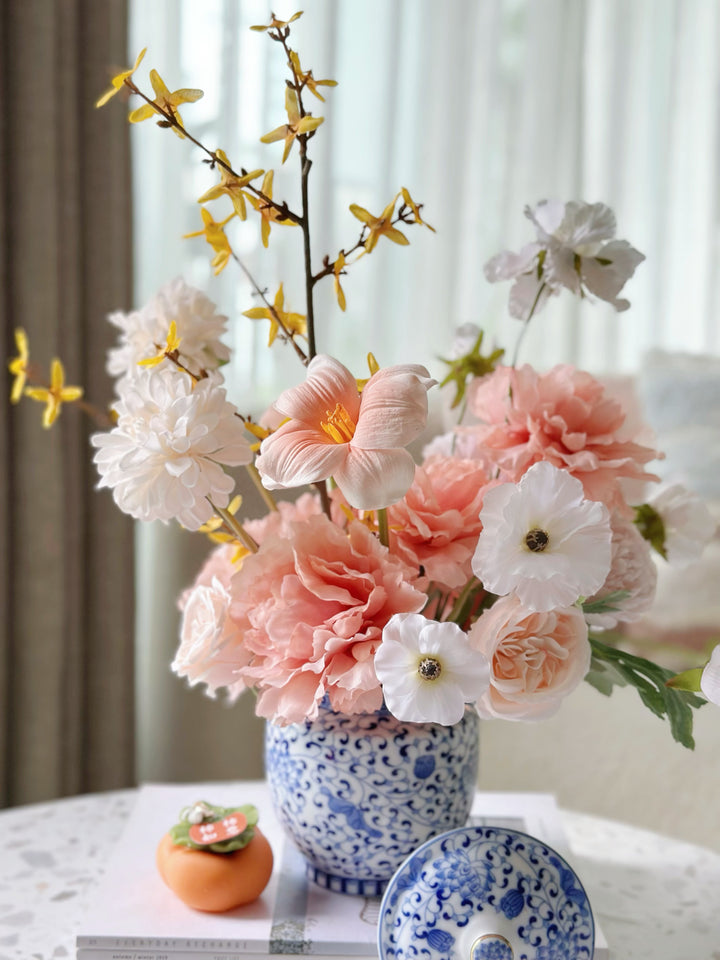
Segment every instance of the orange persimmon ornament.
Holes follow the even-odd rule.
[[[208,912],[223,912],[253,901],[263,892],[271,876],[273,865],[272,849],[266,838],[256,826],[259,814],[254,806],[246,805],[235,808],[223,808],[200,801],[181,811],[179,820],[161,840],[156,853],[157,867],[164,882],[184,903],[195,909]]]

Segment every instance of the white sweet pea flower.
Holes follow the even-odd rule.
[[[180,360],[195,373],[217,370],[220,365],[230,358],[229,348],[220,340],[226,329],[227,317],[218,313],[215,304],[201,291],[190,286],[181,278],[177,278],[161,288],[155,296],[140,310],[128,313],[116,312],[110,315],[107,320],[119,329],[118,345],[108,351],[107,370],[113,377],[137,377],[142,369],[137,363],[157,355],[159,346],[165,344],[171,323],[175,321],[179,345]]]
[[[528,469],[518,484],[503,484],[486,492],[480,516],[483,526],[472,562],[473,571],[490,592],[503,596],[513,592],[529,610],[545,612],[557,607],[570,607],[581,596],[592,596],[603,586],[611,566],[611,538],[610,513],[603,503],[585,500],[582,482],[546,461],[541,461]]]
[[[405,722],[433,722],[451,726],[461,720],[466,704],[480,698],[489,685],[489,665],[485,655],[470,647],[466,633],[455,623],[431,621],[419,614],[394,614],[384,628],[382,642],[375,655],[374,664],[377,677],[382,685],[386,705],[393,715]]]
[[[672,566],[683,567],[700,558],[705,547],[715,534],[717,526],[704,502],[696,495],[678,483],[661,490],[649,500],[649,504],[658,514],[664,528],[664,555]]]
[[[701,678],[701,691],[708,700],[720,706],[720,644],[714,648],[710,659],[703,670]]]
[[[591,295],[612,304],[617,311],[627,310],[630,302],[617,296],[644,256],[624,240],[615,240],[616,221],[612,209],[601,203],[542,201],[533,209],[526,207],[525,214],[536,227],[537,241],[527,245],[517,254],[505,251],[488,261],[485,267],[486,278],[491,282],[511,279],[515,281],[510,296],[510,312],[513,317],[524,320],[541,309],[549,295],[556,295],[563,287],[580,296]]]
[[[115,407],[119,419],[111,432],[92,435],[91,442],[98,450],[94,458],[101,476],[99,487],[110,487],[120,509],[139,520],[176,520],[189,529],[196,529],[214,514],[210,499],[220,508],[228,505],[234,482],[221,465],[244,465],[252,460],[252,452],[244,434],[244,426],[215,379],[208,377],[195,384],[191,377],[173,367],[143,368],[135,380],[124,382],[122,397]]]

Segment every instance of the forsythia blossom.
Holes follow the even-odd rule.
[[[220,465],[243,465],[251,462],[252,454],[242,424],[218,383],[210,376],[194,384],[192,378],[173,367],[144,368],[135,379],[125,384],[123,395],[115,407],[118,417],[116,426],[108,433],[94,434],[90,441],[99,449],[94,458],[101,476],[100,487],[110,487],[119,508],[137,519],[166,521],[175,518],[188,529],[196,529],[213,515],[213,506],[227,507],[234,483]]]

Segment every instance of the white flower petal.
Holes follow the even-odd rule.
[[[701,690],[704,696],[710,701],[720,706],[720,644],[714,648],[710,659],[703,670],[701,680]]]

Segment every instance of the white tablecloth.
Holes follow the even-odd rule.
[[[585,884],[594,911],[609,942],[613,960],[720,960],[720,855],[643,830],[591,816],[565,811],[561,812],[573,855],[572,863]],[[0,812],[0,960],[54,960],[75,955],[75,937],[88,898],[102,873],[104,861],[135,802],[134,790],[83,796]]]

